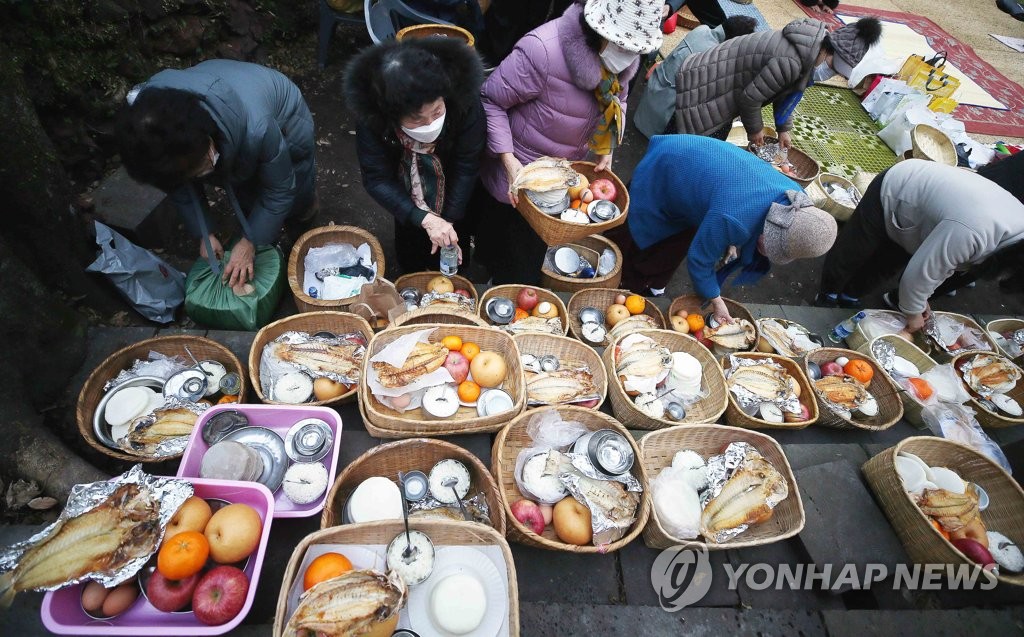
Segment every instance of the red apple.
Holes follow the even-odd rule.
[[[600,401],[597,399],[593,399],[591,400],[583,401],[575,403],[574,404],[579,407],[588,408],[593,408],[597,406]]]
[[[827,376],[838,375],[843,373],[843,368],[837,362],[832,361],[821,364],[820,367],[823,376]]]
[[[459,352],[449,352],[444,364],[445,369],[450,373],[455,383],[459,384],[466,380],[469,374],[470,368],[470,363],[466,356]]]
[[[516,300],[517,306],[527,312],[531,312],[539,302],[539,297],[535,289],[526,287],[520,290]]]
[[[165,577],[158,571],[154,571],[147,582],[146,591],[147,598],[154,607],[165,612],[175,612],[184,608],[191,602],[193,595],[200,578],[200,572],[181,580],[172,580]]]
[[[455,288],[454,293],[464,297],[467,298],[472,298],[472,297],[469,291],[465,289],[461,288],[460,289],[456,289]]]
[[[613,201],[617,195],[617,190],[615,184],[609,179],[602,178],[594,180],[589,187],[593,194],[595,200],[604,200]]]
[[[511,511],[514,517],[521,523],[538,535],[542,534],[546,525],[543,514],[540,507],[532,501],[528,500],[519,500],[511,505]]]
[[[249,587],[249,581],[244,572],[237,567],[221,565],[206,573],[199,582],[192,597],[193,612],[200,622],[207,625],[222,625],[237,616],[244,606]]]

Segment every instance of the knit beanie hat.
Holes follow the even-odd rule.
[[[640,54],[644,54],[658,50],[663,42],[661,11],[663,3],[650,0],[586,0],[584,14],[587,24],[604,39],[617,45],[625,50]]]
[[[766,219],[763,231],[763,245],[765,254],[772,263],[785,264],[797,259],[818,257],[824,254],[832,247],[837,235],[837,222],[833,217],[824,211],[813,206],[807,195],[802,191],[786,191],[792,204],[788,205],[776,203],[772,204]]]
[[[851,76],[853,68],[861,62],[870,47],[879,41],[882,30],[881,24],[876,17],[867,17],[851,24],[845,25],[831,32],[828,37],[835,52],[833,56],[832,65],[837,72],[847,78]]]

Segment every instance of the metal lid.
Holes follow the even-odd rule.
[[[407,501],[414,502],[421,500],[426,496],[429,489],[429,483],[426,474],[421,471],[416,470],[401,474],[401,481],[404,496]]]
[[[587,450],[589,458],[597,469],[611,475],[619,475],[626,472],[632,467],[634,460],[634,453],[627,439],[615,430],[607,429],[595,431],[589,441]]]
[[[421,295],[418,289],[414,287],[405,287],[400,290],[399,293],[403,300],[418,303],[421,297]]]
[[[193,402],[200,400],[205,394],[207,387],[207,378],[205,372],[198,369],[191,368],[178,373],[170,377],[164,385],[162,394],[166,397],[175,396],[181,399]]]
[[[248,419],[242,412],[235,410],[227,410],[218,413],[212,416],[205,422],[201,431],[201,435],[204,441],[207,445],[212,446],[221,440],[228,434],[233,431],[251,425]]]
[[[588,206],[587,212],[591,220],[598,223],[612,220],[619,216],[620,211],[617,205],[611,201],[603,200],[596,200]]]
[[[482,393],[477,402],[477,410],[479,416],[488,416],[503,413],[512,409],[515,404],[510,394],[500,389],[489,389]]]
[[[553,259],[555,267],[561,274],[574,274],[579,270],[580,264],[580,256],[574,249],[564,246],[556,250]]]
[[[230,372],[221,378],[219,385],[220,392],[226,395],[238,395],[241,390],[241,379],[238,373]]]
[[[510,323],[515,315],[515,305],[512,300],[502,297],[497,297],[489,300],[486,305],[485,311],[489,319],[496,324],[502,325]]]
[[[333,445],[333,432],[328,423],[317,418],[308,418],[299,421],[290,428],[285,437],[285,449],[288,457],[297,462],[310,462],[320,460],[329,452]]]
[[[604,323],[604,313],[596,307],[589,306],[581,309],[578,314],[578,317],[581,323]]]

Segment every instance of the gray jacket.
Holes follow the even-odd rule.
[[[676,121],[680,133],[708,135],[730,123],[738,115],[748,133],[760,132],[763,127],[761,108],[768,103],[778,106],[782,99],[796,91],[803,91],[810,82],[816,59],[827,31],[824,23],[810,18],[792,21],[780,31],[763,31],[734,38],[704,52],[691,56],[684,61],[676,77]],[[787,131],[793,126],[790,117],[777,129]]]
[[[676,94],[676,75],[683,62],[693,54],[705,51],[725,41],[725,32],[722,26],[711,28],[705,25],[700,25],[684,37],[680,43],[651,74],[634,113],[634,123],[638,130],[648,137],[664,133],[675,108]]]
[[[923,312],[928,298],[956,270],[982,261],[1001,248],[1024,240],[1024,205],[1007,191],[980,175],[958,168],[923,160],[912,159],[900,162],[890,169],[883,178],[880,194],[888,236],[913,256],[902,274],[899,290],[900,309],[908,314]]]
[[[179,89],[197,94],[219,130],[221,138],[215,141],[220,156],[214,174],[209,178],[212,182],[244,187],[247,192],[239,193],[244,205],[249,202],[247,238],[257,245],[269,244],[275,241],[286,218],[297,204],[307,204],[311,201],[315,179],[315,142],[312,116],[297,86],[280,72],[255,64],[226,60],[210,60],[184,70],[163,70],[138,87],[141,91],[151,87]],[[189,191],[196,184],[188,184],[170,194],[188,230],[197,236],[201,235],[199,219],[207,211],[199,209]],[[207,216],[207,228],[214,228]]]

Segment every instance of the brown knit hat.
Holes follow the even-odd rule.
[[[773,203],[768,213],[763,230],[763,244],[765,254],[772,263],[785,264],[797,259],[818,257],[826,253],[832,247],[837,235],[837,222],[833,217],[824,211],[813,206],[804,191],[786,191],[792,204],[788,205]]]
[[[828,38],[835,52],[833,56],[832,65],[837,72],[845,77],[849,78],[854,67],[858,65],[867,53],[868,49],[880,39],[882,27],[878,19],[874,17],[865,17],[851,24],[845,25],[828,34]]]

